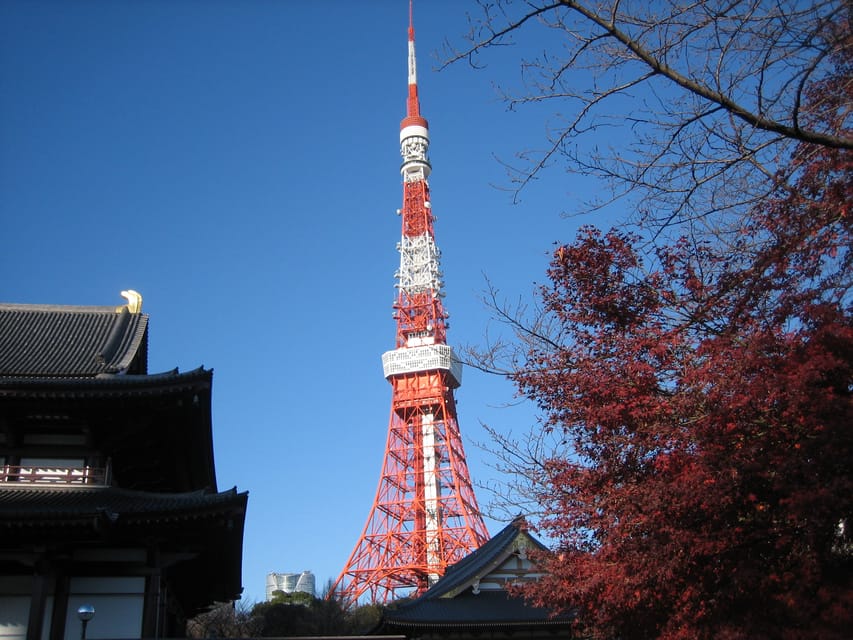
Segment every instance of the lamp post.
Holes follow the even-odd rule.
[[[81,631],[80,640],[86,640],[86,630],[88,622],[95,616],[95,610],[93,606],[88,604],[84,604],[79,607],[77,611],[77,615],[81,622]]]

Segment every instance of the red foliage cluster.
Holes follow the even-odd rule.
[[[636,236],[583,228],[575,243],[556,249],[542,296],[546,311],[560,321],[559,346],[532,347],[526,368],[515,376],[519,389],[545,411],[547,429],[562,430],[578,457],[549,459],[541,470],[539,498],[549,514],[541,526],[558,541],[556,552],[541,559],[548,575],[527,591],[537,604],[578,612],[578,624],[595,637],[689,639],[849,639],[853,623],[853,325],[851,318],[853,153],[803,145],[789,164],[791,185],[743,221],[739,237],[724,244],[697,244],[684,240],[659,250],[645,265]],[[832,118],[853,101],[848,82],[816,87],[811,97]]]

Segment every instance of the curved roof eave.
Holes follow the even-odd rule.
[[[38,395],[48,392],[55,396],[67,394],[76,395],[83,391],[87,391],[89,395],[111,395],[124,393],[132,390],[135,395],[149,395],[196,387],[200,383],[210,385],[212,381],[213,370],[200,367],[183,373],[176,369],[156,374],[118,374],[102,373],[93,377],[0,377],[0,396],[13,394],[23,397],[31,394]]]

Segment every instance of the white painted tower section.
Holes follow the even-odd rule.
[[[425,491],[424,499],[426,516],[425,518],[427,563],[429,567],[440,567],[441,557],[440,541],[438,531],[440,524],[440,516],[438,507],[441,487],[437,471],[439,462],[436,458],[434,415],[425,413],[422,420],[422,441]],[[431,570],[428,576],[430,584],[434,584],[441,575],[436,571]]]

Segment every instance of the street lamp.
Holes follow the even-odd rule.
[[[93,606],[88,604],[84,604],[79,607],[77,611],[77,615],[81,622],[81,631],[80,640],[86,640],[86,630],[88,622],[95,616],[95,610]]]

